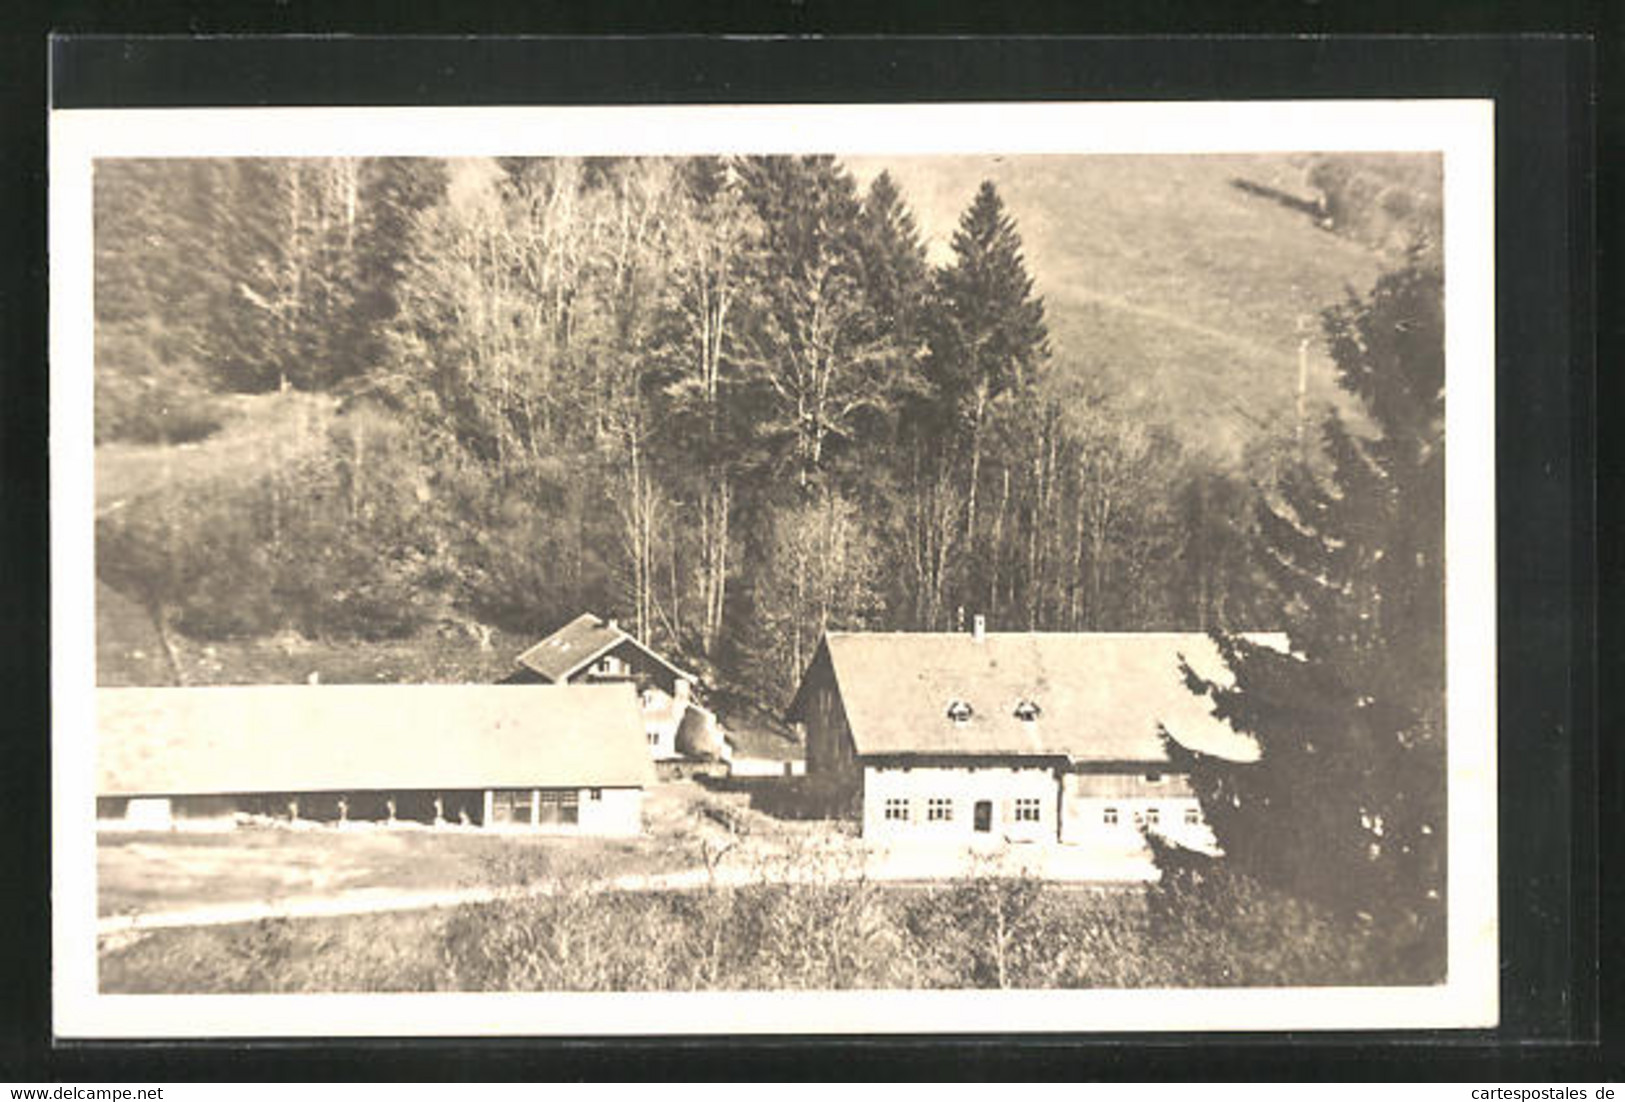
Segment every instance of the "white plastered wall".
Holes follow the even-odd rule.
[[[605,836],[631,836],[641,833],[643,790],[636,788],[604,788],[596,790],[600,798],[592,799],[592,789],[583,789],[580,794],[578,829],[580,833]]]
[[[1057,838],[1058,784],[1053,770],[1047,768],[981,767],[864,767],[863,834],[866,839],[885,841],[921,841],[936,840],[965,842],[980,838],[1020,841],[1053,841]],[[986,834],[974,830],[974,805],[983,799],[992,803],[990,829]],[[928,815],[928,801],[934,798],[951,800],[952,818],[933,822]],[[1037,800],[1039,818],[1037,822],[1016,820],[1017,799]],[[888,799],[908,800],[909,817],[905,822],[884,817]]]
[[[1063,842],[1105,849],[1138,850],[1144,847],[1142,824],[1172,840],[1201,850],[1212,849],[1212,833],[1201,817],[1198,800],[1186,795],[1089,796],[1083,797],[1068,794],[1063,801],[1061,838]],[[1186,822],[1187,811],[1196,811],[1197,821],[1193,824]],[[1108,822],[1108,811],[1116,811],[1116,824]]]

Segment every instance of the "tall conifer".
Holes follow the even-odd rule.
[[[1290,470],[1259,514],[1264,564],[1284,597],[1289,654],[1241,636],[1217,637],[1234,682],[1208,680],[1186,671],[1193,690],[1213,694],[1216,714],[1256,742],[1259,760],[1243,764],[1179,750],[1228,864],[1267,884],[1398,931],[1409,950],[1436,967],[1442,962],[1445,881],[1444,578],[1444,374],[1442,280],[1437,268],[1416,263],[1380,278],[1371,293],[1326,311],[1322,319],[1340,387],[1359,403],[1359,418],[1329,414],[1322,427],[1328,471],[1317,474],[1306,460]]]

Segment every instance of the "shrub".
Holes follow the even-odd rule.
[[[1149,891],[1147,899],[1148,932],[1156,946],[1153,956],[1161,982],[1174,985],[1241,985],[1410,984],[1438,982],[1443,978],[1443,944],[1435,960],[1417,947],[1405,930],[1382,926],[1362,917],[1343,917],[1265,886],[1218,861],[1196,857],[1165,872],[1163,882]]]
[[[96,342],[94,441],[98,444],[115,441],[155,444],[180,444],[204,439],[221,427],[226,417],[224,404],[203,385],[201,372],[188,360],[162,358],[151,335],[127,327],[98,327]]]

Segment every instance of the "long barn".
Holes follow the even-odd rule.
[[[97,820],[102,829],[220,828],[253,816],[317,823],[419,824],[625,836],[641,832],[643,791],[654,779],[637,698],[629,684],[550,686],[258,686],[191,688],[110,688],[97,690]]]

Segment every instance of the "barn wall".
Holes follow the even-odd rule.
[[[1052,768],[1009,765],[919,767],[871,766],[864,768],[863,837],[882,841],[1004,839],[1015,841],[1053,841],[1057,838],[1059,802],[1057,778]],[[990,830],[984,834],[974,830],[974,807],[981,799],[992,802]],[[1039,819],[1035,822],[1016,819],[1017,799],[1037,801]],[[934,821],[929,816],[929,800],[946,799],[951,802],[951,819]],[[888,800],[907,801],[907,820],[886,819]]]
[[[224,795],[185,795],[170,797],[99,797],[95,803],[99,831],[231,829],[242,815],[289,821],[290,802],[297,801],[300,825],[339,825],[338,799],[344,796],[349,824],[385,825],[389,792],[339,792]],[[439,796],[445,825],[513,831],[619,836],[638,835],[642,829],[642,788],[621,788],[546,790],[553,793],[568,792],[577,798],[577,823],[532,822],[542,798],[541,790],[515,788],[526,793],[522,822],[486,823],[487,794],[479,790],[409,791],[394,793],[398,826],[431,825],[435,820],[435,798]]]
[[[1199,804],[1186,785],[1170,785],[1162,791],[1150,790],[1130,776],[1119,787],[1121,794],[1109,792],[1112,786],[1100,783],[1101,775],[1083,777],[1073,774],[1063,779],[1061,841],[1068,843],[1120,850],[1138,850],[1144,847],[1142,825],[1170,839],[1200,849],[1212,849],[1212,833],[1201,817]],[[1186,822],[1188,812],[1195,812],[1196,823]]]
[[[641,833],[643,790],[636,788],[600,788],[598,799],[591,799],[591,790],[583,790],[581,794],[579,831],[583,834],[606,836],[633,836]]]

